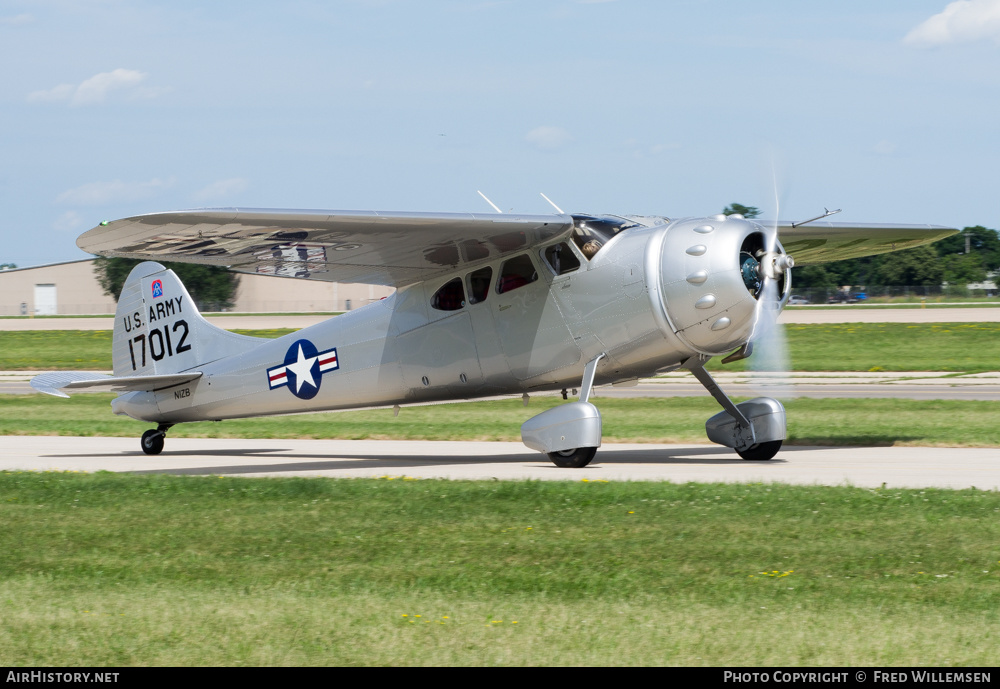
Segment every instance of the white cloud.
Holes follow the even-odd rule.
[[[70,105],[75,107],[103,103],[112,91],[126,91],[137,97],[152,97],[161,93],[164,89],[137,88],[140,83],[146,79],[147,75],[141,71],[118,68],[110,72],[99,73],[85,80],[78,85],[68,84],[61,84],[51,89],[32,92],[27,97],[28,102],[53,102],[68,101]]]
[[[128,70],[119,68],[110,72],[100,73],[82,82],[77,89],[71,102],[72,105],[83,105],[103,102],[111,91],[130,88],[137,85],[146,78],[146,74],[135,70]]]
[[[51,89],[36,91],[29,94],[27,98],[28,102],[50,102],[67,101],[71,99],[77,87],[71,84],[61,84]]]
[[[207,186],[195,193],[194,198],[199,201],[210,201],[220,199],[225,199],[236,195],[246,190],[249,185],[248,179],[240,178],[231,178],[229,179],[219,180]]]
[[[132,202],[152,197],[161,191],[173,186],[174,178],[166,179],[155,178],[147,182],[123,182],[119,180],[108,182],[93,182],[65,191],[57,197],[57,202],[63,204],[96,206],[101,205]]]
[[[524,140],[541,150],[555,150],[563,146],[572,140],[572,136],[565,130],[559,127],[545,126],[539,126],[527,133]]]
[[[931,17],[910,31],[904,39],[905,43],[916,46],[927,47],[956,43],[963,43],[989,39],[1000,44],[1000,0],[958,0],[948,4],[942,12]]]
[[[81,228],[84,224],[83,219],[77,211],[67,211],[58,217],[52,227],[58,231],[72,231]]]
[[[623,141],[624,146],[629,149],[634,157],[640,158],[649,155],[659,155],[666,152],[680,149],[680,145],[676,143],[672,143],[662,144],[664,143],[653,144],[634,138],[629,138]]]
[[[681,148],[680,144],[676,143],[670,143],[668,144],[657,144],[650,147],[649,152],[654,155],[657,155],[667,151],[679,150]]]
[[[894,143],[887,140],[880,140],[872,149],[876,154],[883,155],[892,155],[897,149],[897,145]]]
[[[22,13],[17,15],[0,17],[0,25],[22,25],[30,23],[35,19],[31,14]]]

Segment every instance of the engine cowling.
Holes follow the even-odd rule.
[[[787,300],[791,285],[791,267],[794,263],[775,238],[772,246],[768,246],[768,229],[738,215],[701,217],[676,220],[667,225],[660,240],[659,259],[657,263],[660,306],[670,329],[693,351],[710,356],[721,355],[739,347],[752,339],[765,309],[776,310],[770,317],[775,317]],[[773,280],[777,289],[765,289],[765,280]]]

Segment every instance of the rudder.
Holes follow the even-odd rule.
[[[186,371],[217,359],[246,351],[258,345],[262,340],[235,334],[211,325],[202,317],[186,289],[174,272],[155,262],[143,262],[133,268],[124,285],[118,301],[113,340],[113,371],[115,377],[168,374]]]

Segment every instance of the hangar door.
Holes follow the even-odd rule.
[[[57,315],[57,305],[56,284],[36,284],[34,291],[35,315]]]

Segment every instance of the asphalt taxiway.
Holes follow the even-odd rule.
[[[967,400],[1000,401],[1000,371],[974,374],[960,374],[939,372],[713,372],[713,377],[728,394],[737,397],[769,396],[782,400],[798,398],[883,398],[925,400]],[[595,388],[594,394],[598,397],[693,397],[706,395],[705,389],[689,371],[679,371],[644,380],[629,386],[603,386]]]
[[[352,477],[524,480],[720,482],[770,482],[806,485],[848,485],[873,488],[971,488],[1000,491],[1000,448],[857,447],[784,447],[772,461],[746,462],[726,448],[714,445],[605,444],[591,465],[582,469],[562,469],[516,442],[457,442],[431,441],[207,439],[168,438],[164,453],[154,456],[142,455],[137,438],[0,436],[0,470],[157,473],[185,475]]]
[[[786,447],[770,462],[745,462],[728,449],[714,445],[609,444],[602,447],[592,465],[580,470],[561,469],[519,443],[400,441],[187,439],[169,437],[163,454],[152,457],[141,454],[136,438],[88,438],[0,436],[0,470],[155,472],[181,474],[263,476],[307,476],[481,479],[717,481],[729,482],[773,482],[871,487],[927,487],[1000,489],[1000,448],[854,447]],[[733,396],[818,397],[893,397],[917,399],[975,399],[1000,401],[1000,374],[882,373],[716,374],[719,384]],[[780,318],[785,323],[888,322],[1000,322],[1000,308],[852,309],[786,310]],[[705,396],[704,388],[689,374],[683,371],[625,387],[602,387],[595,390],[597,397],[664,396]],[[0,319],[0,329],[111,329],[112,318]],[[324,320],[326,316],[244,316],[211,318],[224,328],[300,328]],[[0,394],[33,392],[27,384],[34,372],[0,372]]]
[[[816,398],[862,398],[939,399],[1000,401],[1000,372],[972,374],[958,374],[938,372],[808,372],[753,372],[731,373],[725,371],[712,373],[716,380],[728,394],[738,397],[770,396],[783,400],[799,397]],[[595,397],[623,398],[640,397],[703,397],[708,393],[689,371],[680,371],[640,381],[636,384],[624,386],[601,386],[594,389]],[[42,371],[0,371],[0,394],[29,394],[38,392],[30,386],[30,379]],[[110,375],[112,371],[94,371],[94,373]],[[85,389],[73,394],[87,394]]]
[[[935,306],[924,308],[900,308],[889,305],[877,307],[873,306],[845,305],[822,308],[787,308],[779,315],[779,323],[791,324],[842,323],[926,323],[949,322],[1000,322],[1000,303],[981,306]],[[302,315],[247,314],[206,315],[206,319],[212,324],[225,329],[277,329],[284,328],[301,329],[330,319],[330,314]],[[0,330],[111,330],[114,326],[114,316],[89,317],[0,318]]]

